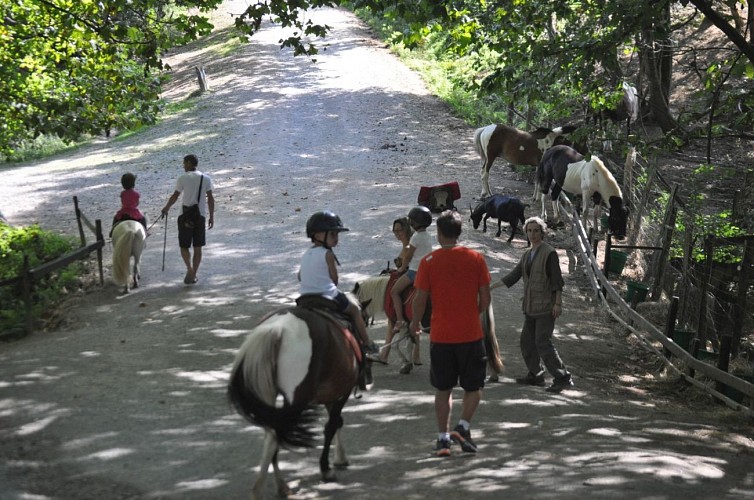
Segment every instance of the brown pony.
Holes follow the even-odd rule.
[[[259,474],[253,488],[253,498],[260,498],[270,463],[273,467],[279,496],[290,495],[290,490],[282,477],[278,464],[279,446],[310,447],[315,446],[315,433],[311,429],[317,417],[316,405],[325,405],[329,417],[324,428],[324,445],[320,458],[320,470],[324,481],[335,481],[335,476],[330,467],[329,452],[332,444],[335,448],[335,466],[347,466],[348,462],[339,437],[343,421],[341,413],[358,380],[361,355],[358,343],[350,332],[329,312],[301,307],[291,307],[274,312],[266,317],[250,332],[235,358],[228,388],[228,397],[238,412],[253,424],[263,427],[266,432]]]
[[[475,130],[473,140],[475,148],[482,161],[481,169],[482,187],[481,197],[484,198],[491,195],[489,180],[489,172],[493,163],[497,157],[501,157],[511,165],[528,165],[536,167],[540,162],[543,152],[557,143],[564,143],[562,135],[572,133],[577,128],[573,126],[566,126],[553,129],[541,127],[532,132],[526,132],[503,124],[493,124]]]

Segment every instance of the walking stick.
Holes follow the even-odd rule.
[[[165,214],[161,214],[165,219],[164,241],[163,247],[162,266],[162,272],[164,272],[165,266],[166,244],[167,238],[168,218]]]

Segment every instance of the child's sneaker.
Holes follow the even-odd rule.
[[[461,447],[464,452],[475,453],[477,452],[477,447],[471,439],[469,430],[465,430],[459,423],[453,430],[450,434],[453,441],[461,445]]]
[[[441,457],[447,457],[451,455],[451,444],[450,440],[444,439],[437,439],[435,449],[436,456]]]

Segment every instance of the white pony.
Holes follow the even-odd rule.
[[[112,267],[113,280],[116,284],[124,286],[123,293],[129,293],[129,279],[131,279],[130,288],[138,288],[140,276],[139,271],[141,254],[145,246],[146,232],[142,224],[139,222],[131,220],[126,220],[116,224],[113,230],[112,241],[113,246]],[[129,269],[132,256],[134,258],[133,271],[131,276]]]
[[[541,217],[546,220],[546,209],[544,195],[549,191],[552,183],[551,196],[555,222],[559,221],[558,198],[562,190],[571,193],[581,193],[583,206],[582,222],[585,226],[588,219],[588,199],[592,199],[595,205],[595,219],[599,218],[602,202],[609,205],[608,225],[612,234],[619,238],[625,237],[629,210],[625,207],[621,190],[616,180],[600,159],[594,154],[588,162],[577,151],[567,146],[560,145],[550,148],[545,152],[537,169],[537,182],[539,187],[534,196],[541,199],[542,205]]]

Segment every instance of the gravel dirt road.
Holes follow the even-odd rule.
[[[265,312],[292,301],[297,291],[297,261],[306,247],[305,222],[310,213],[326,207],[338,212],[350,229],[337,248],[343,289],[379,272],[399,249],[390,231],[391,221],[413,207],[420,186],[459,181],[463,213],[480,189],[478,162],[470,142],[473,129],[458,119],[355,18],[343,10],[323,10],[309,14],[334,28],[316,64],[277,49],[281,30],[267,27],[248,45],[226,56],[198,42],[170,56],[176,76],[165,97],[180,102],[195,89],[193,65],[205,65],[213,91],[196,98],[194,106],[141,133],[95,144],[40,162],[3,168],[0,203],[11,224],[37,223],[75,236],[72,195],[91,219],[101,218],[107,227],[118,204],[120,174],[135,172],[145,214],[154,219],[172,191],[184,154],[198,154],[201,169],[213,177],[218,210],[196,286],[184,286],[173,212],[168,226],[166,270],[161,273],[164,224],[154,226],[142,263],[142,287],[125,296],[111,283],[69,302],[61,328],[0,345],[0,499],[241,499],[249,496],[264,432],[248,425],[227,405],[225,389],[232,358],[247,332]],[[751,427],[741,416],[658,374],[661,364],[639,349],[623,329],[583,298],[578,265],[568,273],[563,316],[557,325],[556,342],[577,383],[574,389],[555,396],[537,387],[518,387],[512,379],[524,371],[517,347],[521,287],[493,292],[498,335],[507,368],[501,383],[489,384],[472,427],[481,451],[438,460],[432,453],[436,430],[425,343],[424,364],[408,375],[399,375],[396,357],[389,367],[375,367],[376,387],[345,407],[344,441],[352,464],[335,483],[319,483],[317,450],[281,453],[281,465],[298,498],[627,498],[754,498]],[[520,234],[511,245],[466,226],[463,242],[485,254],[494,279],[511,267],[526,246]],[[532,187],[499,164],[491,174],[493,190],[529,197]],[[568,267],[568,237],[552,235],[562,248],[564,269]],[[377,340],[384,339],[385,321],[378,321],[370,331]],[[221,14],[240,12],[243,4],[228,2]]]

